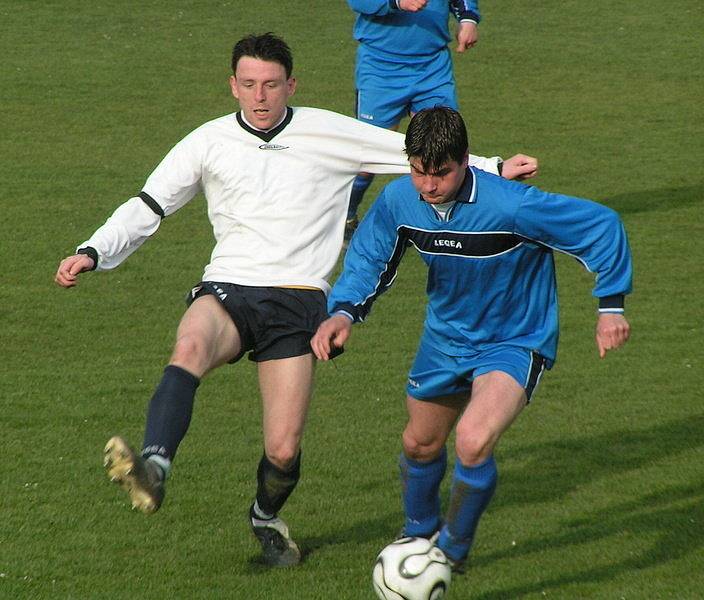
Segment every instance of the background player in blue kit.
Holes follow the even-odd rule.
[[[456,50],[462,53],[477,42],[477,25],[481,19],[477,0],[348,0],[349,6],[358,14],[354,28],[354,37],[359,43],[357,51],[355,76],[356,92],[356,115],[358,119],[388,129],[396,129],[403,117],[433,106],[445,106],[458,110],[458,103],[450,53],[447,46],[450,39],[448,20],[451,12],[458,21]],[[357,224],[357,211],[365,193],[374,178],[372,173],[360,173],[353,184],[348,211],[345,238],[349,240]],[[538,166],[534,158],[520,156],[525,168],[521,178],[533,177]]]
[[[321,324],[311,343],[317,358],[324,360],[350,336],[352,323],[364,320],[376,298],[390,287],[406,247],[414,245],[428,267],[428,301],[424,330],[407,383],[407,421],[400,460],[405,516],[404,535],[431,537],[440,531],[436,543],[458,569],[467,557],[481,515],[493,496],[498,475],[492,449],[529,400],[543,371],[555,362],[558,337],[558,310],[553,249],[572,255],[597,275],[593,295],[598,298],[596,341],[600,357],[626,343],[630,329],[624,315],[624,295],[631,291],[632,264],[626,233],[616,212],[589,200],[553,194],[478,171],[467,165],[468,139],[462,116],[449,108],[423,109],[412,118],[405,137],[412,174],[396,180],[384,189],[361,223],[347,251],[344,269],[327,302],[331,317]],[[456,430],[456,458],[447,516],[441,521],[439,487],[447,466],[446,440],[454,426]]]

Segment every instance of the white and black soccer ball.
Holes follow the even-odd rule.
[[[395,541],[384,548],[377,557],[373,572],[373,587],[380,600],[439,600],[444,597],[451,581],[451,567],[444,553],[425,538],[406,537]]]

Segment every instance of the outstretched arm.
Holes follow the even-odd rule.
[[[630,326],[623,314],[617,313],[600,313],[597,323],[596,330],[596,342],[600,358],[604,358],[608,350],[614,350],[619,348],[624,345],[629,338],[630,334]]]
[[[341,313],[337,313],[322,323],[311,340],[311,346],[316,357],[320,360],[328,360],[335,349],[342,348],[344,344],[351,334],[352,326],[352,322],[351,318]]]

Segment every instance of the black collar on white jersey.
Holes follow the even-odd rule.
[[[470,203],[476,202],[476,193],[475,176],[471,167],[468,166],[465,173],[465,177],[463,182],[455,196],[452,200],[457,202]],[[421,194],[419,194],[419,200],[425,202]]]
[[[291,121],[293,114],[293,109],[287,106],[286,115],[282,122],[271,130],[265,131],[259,130],[252,127],[245,122],[240,111],[236,112],[236,118],[239,125],[245,130],[261,139],[265,142],[269,142],[285,128]]]

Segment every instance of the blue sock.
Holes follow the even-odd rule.
[[[358,174],[353,182],[348,209],[347,219],[349,220],[356,217],[358,208],[362,201],[364,194],[371,184],[374,178],[374,174]]]
[[[446,523],[442,530],[437,544],[452,560],[459,561],[464,560],[469,552],[479,520],[490,501],[495,491],[497,480],[497,470],[494,458],[490,456],[485,462],[475,466],[467,467],[456,461]]]
[[[146,457],[153,455],[161,456],[171,461],[174,457],[178,447],[189,428],[196,390],[201,380],[180,367],[169,365],[165,369],[161,380],[150,402],[148,409],[142,455]]]
[[[440,503],[439,488],[447,467],[447,453],[444,447],[441,455],[433,461],[425,463],[412,460],[408,458],[402,452],[399,461],[401,475],[403,503],[405,514],[404,533],[408,536],[431,536],[440,526]]]

